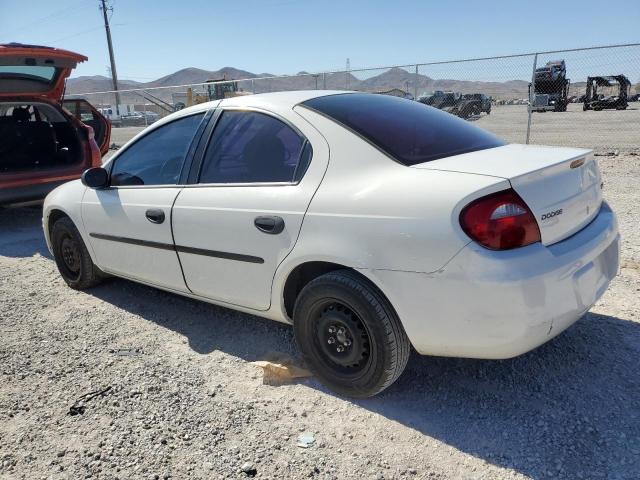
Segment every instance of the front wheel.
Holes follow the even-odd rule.
[[[339,394],[359,398],[370,397],[390,386],[402,373],[407,363],[410,352],[410,343],[395,311],[376,287],[356,273],[349,270],[338,270],[318,277],[305,286],[296,300],[294,311],[294,331],[297,342],[306,363],[320,381]]]
[[[100,271],[94,264],[78,230],[71,219],[67,217],[63,217],[56,221],[53,226],[51,232],[51,240],[54,257],[56,264],[61,275],[65,281],[71,288],[78,289],[82,289],[89,288],[96,285],[101,282],[103,278]]]

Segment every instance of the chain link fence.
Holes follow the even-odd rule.
[[[114,142],[123,143],[140,129],[181,108],[211,100],[241,95],[297,90],[351,90],[400,96],[439,108],[466,119],[510,142],[571,146],[592,148],[598,151],[637,150],[640,146],[640,43],[619,45],[406,65],[281,76],[234,79],[205,79],[201,82],[181,85],[164,85],[157,81],[142,85],[123,81],[119,92],[82,88],[81,82],[68,86],[67,99],[84,98],[112,120],[114,128]]]

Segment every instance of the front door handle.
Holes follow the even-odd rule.
[[[151,222],[156,224],[160,224],[164,222],[165,218],[165,214],[163,210],[159,209],[150,209],[146,211],[145,215],[147,219]]]
[[[284,220],[278,216],[260,216],[254,219],[254,225],[261,231],[265,233],[272,234],[279,234],[284,230],[285,224]]]

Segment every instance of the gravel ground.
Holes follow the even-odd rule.
[[[589,148],[602,152],[617,150],[628,153],[637,151],[640,138],[638,131],[640,120],[640,103],[632,101],[627,109],[622,111],[610,110],[583,112],[583,104],[569,104],[566,112],[533,113],[530,136],[530,144],[558,145]],[[527,123],[527,106],[521,105],[493,106],[490,116],[482,114],[474,123],[513,143],[525,143]]]
[[[371,400],[353,401],[335,396],[313,379],[279,387],[263,385],[260,369],[249,363],[273,351],[297,355],[290,327],[115,279],[84,293],[66,288],[47,251],[40,230],[40,213],[36,208],[0,210],[0,478],[105,479],[261,478],[478,479],[540,478],[635,479],[640,477],[640,250],[639,212],[640,156],[622,155],[614,157],[598,157],[605,177],[605,195],[618,214],[624,239],[621,271],[606,294],[586,316],[552,342],[510,361],[485,361],[413,356],[405,373],[391,388]],[[316,442],[305,450],[295,445],[301,432],[313,432]],[[78,404],[76,400],[91,392],[105,392]]]

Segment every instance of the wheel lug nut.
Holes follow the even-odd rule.
[[[335,327],[332,326],[328,328],[328,332],[331,334],[335,333],[336,331]]]
[[[343,345],[346,347],[352,346],[350,345],[352,344],[351,340],[347,339],[343,342]]]
[[[327,340],[329,344],[332,344],[336,342],[334,341],[336,341],[334,337],[329,337],[329,339]]]
[[[342,352],[344,351],[344,347],[342,345],[338,345],[336,349],[338,352]]]
[[[345,331],[344,327],[340,327],[338,330],[338,334],[344,334],[345,332]]]

